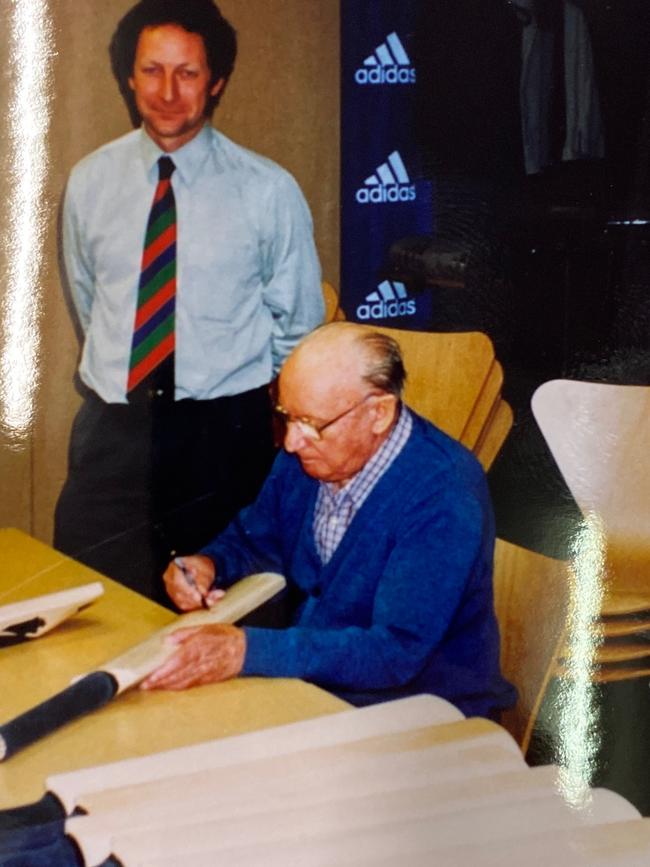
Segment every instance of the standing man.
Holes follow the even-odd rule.
[[[64,270],[85,337],[79,374],[88,391],[72,430],[68,476],[56,508],[54,546],[156,600],[164,598],[160,574],[169,557],[200,546],[257,494],[273,457],[268,385],[290,351],[324,317],[319,269],[308,208],[294,179],[278,165],[237,145],[211,127],[209,120],[230,76],[236,55],[236,34],[211,0],[142,0],[120,21],[110,46],[112,67],[132,117],[142,127],[92,152],[72,170],[65,196],[63,226]]]
[[[287,424],[284,447],[254,504],[244,509],[230,525],[197,555],[184,557],[184,571],[172,562],[164,575],[169,594],[183,611],[218,603],[222,589],[247,573],[270,570],[286,575],[293,604],[288,629],[220,625],[179,630],[170,637],[178,651],[143,683],[143,688],[181,689],[243,674],[307,679],[358,705],[424,692],[437,694],[456,704],[465,714],[495,717],[515,702],[515,690],[500,674],[498,628],[493,605],[492,577],[494,522],[485,476],[479,462],[463,446],[400,403],[405,373],[399,347],[390,337],[353,323],[333,323],[311,333],[294,351],[282,369],[279,382],[280,412]]]

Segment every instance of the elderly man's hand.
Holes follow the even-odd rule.
[[[156,689],[183,690],[189,687],[222,681],[237,676],[243,668],[246,649],[246,640],[244,631],[236,626],[225,624],[215,624],[206,626],[180,629],[170,634],[166,640],[178,646],[176,652],[161,666],[143,681],[140,688],[145,690]]]
[[[214,581],[216,572],[213,561],[209,557],[198,554],[177,558],[169,564],[163,576],[163,579],[168,595],[181,611],[189,611],[201,608],[204,603],[206,607],[212,607],[225,592],[219,589],[209,590]]]

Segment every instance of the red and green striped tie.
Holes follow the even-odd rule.
[[[129,368],[127,392],[131,391],[154,373],[168,359],[166,366],[170,372],[168,386],[173,388],[173,358],[175,347],[176,244],[176,211],[174,195],[170,179],[175,167],[170,157],[162,157],[158,160],[159,178],[147,225],[138,292],[138,299]]]

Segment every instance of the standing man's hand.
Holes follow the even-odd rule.
[[[166,642],[179,646],[176,652],[161,666],[143,681],[140,688],[144,690],[159,689],[180,690],[199,685],[218,682],[237,676],[243,668],[246,650],[246,637],[243,629],[229,624],[215,624],[207,626],[180,629],[168,635]]]
[[[224,595],[224,591],[219,589],[210,590],[216,576],[216,570],[213,562],[208,556],[198,554],[189,556],[179,557],[170,562],[164,574],[163,578],[168,595],[181,611],[190,611],[205,607],[210,608]]]

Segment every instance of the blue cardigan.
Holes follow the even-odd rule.
[[[465,448],[416,414],[410,439],[358,511],[330,562],[323,566],[316,552],[312,526],[318,483],[304,473],[297,458],[281,451],[256,502],[244,510],[203,552],[215,561],[219,586],[227,586],[245,574],[260,571],[278,571],[286,576],[298,598],[289,629],[246,628],[247,644],[244,674],[277,677],[297,677],[316,683],[358,705],[425,691],[449,699],[468,715],[489,715],[514,703],[515,691],[500,675],[498,628],[493,609],[492,576],[494,521],[484,474],[476,459]]]

